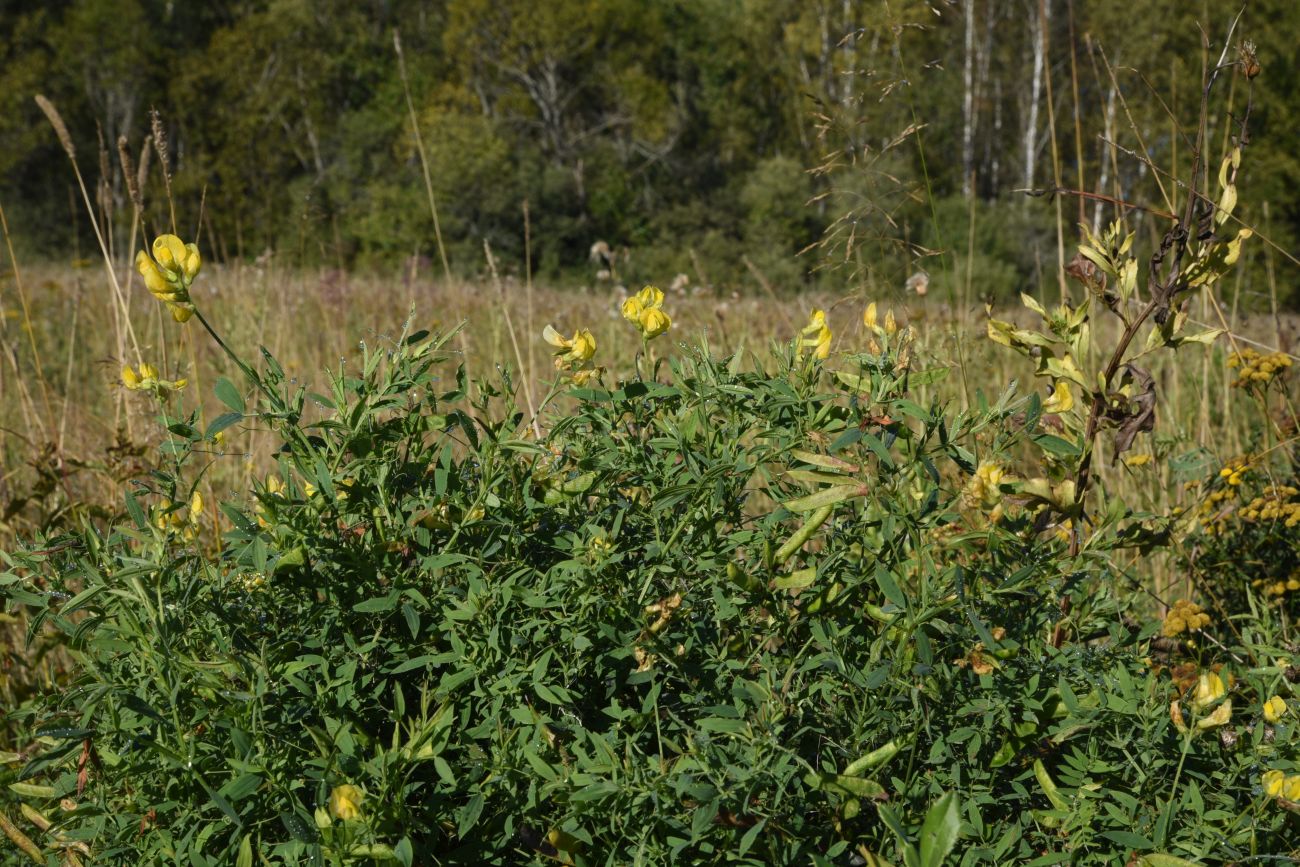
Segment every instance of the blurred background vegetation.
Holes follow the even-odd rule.
[[[1164,209],[1156,176],[1187,169],[1200,98],[1203,27],[1217,53],[1237,5],[1207,2],[1092,0],[511,0],[52,0],[38,3],[0,0],[0,202],[21,255],[68,260],[95,248],[63,153],[32,98],[43,92],[58,106],[86,163],[101,153],[100,214],[123,244],[132,215],[116,152],[121,135],[138,159],[156,109],[167,136],[181,234],[200,234],[209,259],[251,262],[270,251],[286,263],[351,270],[378,268],[442,274],[412,116],[418,124],[451,270],[470,280],[484,270],[483,242],[489,242],[504,272],[569,283],[663,281],[681,273],[700,286],[795,289],[846,276],[897,286],[919,269],[967,289],[969,302],[1057,284],[1058,225],[1069,248],[1080,220],[1095,225],[1114,217],[1112,204],[1075,195],[1029,197],[1019,190],[1066,188]],[[1241,178],[1243,219],[1288,251],[1300,235],[1299,5],[1282,0],[1249,3],[1233,39],[1254,39],[1264,73],[1254,83],[1251,157]],[[1267,287],[1263,254],[1247,264],[1244,299],[1293,296],[1291,269]],[[145,221],[150,231],[170,225],[156,159]],[[1245,87],[1222,88],[1218,116],[1245,111]],[[407,88],[393,39],[400,32]],[[592,261],[598,241],[611,253]]]

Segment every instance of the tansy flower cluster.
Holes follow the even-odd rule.
[[[1201,630],[1210,624],[1210,618],[1198,604],[1185,599],[1181,599],[1176,601],[1166,616],[1162,628],[1162,634],[1167,637],[1173,637],[1185,632],[1192,632]]]
[[[1292,365],[1292,360],[1286,353],[1278,352],[1263,355],[1250,347],[1230,356],[1226,365],[1232,369],[1238,369],[1238,378],[1232,383],[1233,387],[1243,388],[1256,383],[1266,383],[1283,374]]]
[[[186,244],[177,236],[165,233],[154,240],[152,247],[152,257],[144,250],[139,251],[136,258],[136,266],[151,294],[166,304],[174,320],[178,322],[185,322],[194,314],[194,308],[190,300],[189,289],[201,266],[201,256],[195,243]]]
[[[1293,528],[1300,524],[1300,504],[1293,500],[1300,492],[1296,487],[1287,485],[1272,485],[1243,507],[1240,513],[1243,520],[1248,522],[1265,521],[1282,521],[1287,528]]]
[[[1265,596],[1279,601],[1289,593],[1300,591],[1300,571],[1291,572],[1289,578],[1276,580],[1261,578],[1252,580],[1252,586],[1262,591]]]
[[[829,356],[831,343],[833,335],[826,322],[826,315],[823,309],[814,309],[811,314],[808,325],[801,330],[800,349],[811,349],[814,358],[825,359]]]
[[[183,378],[175,381],[162,380],[157,369],[148,363],[140,363],[138,371],[129,365],[124,366],[121,371],[121,383],[127,390],[149,392],[159,397],[165,397],[167,393],[180,390],[186,387],[188,380]]]
[[[664,294],[660,289],[647,285],[635,295],[626,299],[623,303],[621,309],[623,317],[631,322],[640,332],[645,340],[650,340],[666,332],[671,326],[671,319],[662,309]]]
[[[1226,507],[1226,503],[1236,498],[1236,489],[1232,487],[1223,487],[1208,493],[1196,508],[1196,518],[1199,522],[1203,531],[1208,535],[1220,535],[1225,531],[1227,526],[1226,519],[1229,511]]]
[[[1249,463],[1248,459],[1240,458],[1233,461],[1231,461],[1220,470],[1219,476],[1224,479],[1227,484],[1234,487],[1240,485],[1249,469]]]

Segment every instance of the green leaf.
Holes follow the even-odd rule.
[[[961,831],[961,825],[958,798],[955,792],[948,792],[932,805],[925,818],[920,835],[920,859],[922,867],[942,867],[945,860],[954,847]]]
[[[1133,849],[1144,850],[1154,848],[1154,843],[1145,836],[1132,832],[1115,830],[1101,832],[1100,836],[1105,837],[1122,846]]]
[[[1198,863],[1165,853],[1150,853],[1141,857],[1138,862],[1139,867],[1198,867]]]
[[[253,855],[251,834],[246,834],[241,841],[235,863],[237,867],[252,867],[253,863]]]
[[[219,416],[212,421],[205,430],[204,435],[204,439],[210,440],[217,434],[227,429],[240,421],[244,418],[244,414],[237,412],[228,412]]]
[[[227,378],[221,377],[217,381],[213,391],[221,402],[242,417],[246,411],[246,404],[241,394],[234,384]]]
[[[906,610],[908,603],[907,598],[888,570],[883,564],[879,564],[874,575],[876,582],[887,600],[902,609]]]
[[[1034,442],[1045,451],[1051,454],[1059,456],[1077,456],[1082,453],[1079,447],[1075,444],[1056,436],[1048,434],[1044,434],[1034,437]]]

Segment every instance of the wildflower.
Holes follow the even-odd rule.
[[[661,309],[665,295],[660,289],[647,285],[640,292],[624,301],[621,307],[622,315],[636,326],[646,340],[652,339],[666,332],[671,327],[671,318]]]
[[[333,788],[329,797],[329,811],[336,818],[342,821],[350,821],[359,818],[361,814],[360,807],[365,796],[358,787],[350,784],[345,784]]]
[[[162,380],[157,369],[148,363],[141,363],[138,371],[127,365],[122,368],[121,375],[121,382],[127,390],[150,392],[157,396],[163,396],[167,393],[184,389],[188,380],[183,378],[173,381]]]
[[[1133,468],[1147,465],[1153,460],[1153,455],[1149,454],[1134,454],[1126,455],[1123,460],[1126,466]]]
[[[1000,505],[1003,497],[1002,486],[1015,480],[1014,476],[1000,463],[988,461],[980,463],[975,473],[968,481],[961,493],[962,502],[969,509],[988,509]]]
[[[1052,395],[1042,404],[1042,409],[1045,414],[1062,414],[1070,411],[1075,404],[1067,380],[1057,380]]]
[[[1262,775],[1261,782],[1266,796],[1271,797],[1280,797],[1283,793],[1286,781],[1286,776],[1282,771],[1276,770],[1271,770],[1266,772]]]
[[[1266,721],[1270,723],[1277,723],[1286,712],[1287,708],[1286,701],[1277,695],[1274,695],[1265,702],[1263,706],[1263,715]]]
[[[165,234],[156,238],[152,246],[152,257],[145,251],[139,251],[136,258],[136,266],[151,294],[166,304],[176,322],[185,322],[193,315],[194,309],[190,301],[189,289],[201,266],[201,257],[196,244],[183,242],[175,235]]]
[[[575,332],[573,338],[566,338],[548,324],[543,333],[544,339],[558,350],[555,353],[555,365],[557,369],[574,369],[583,365],[594,356],[596,349],[596,340],[588,329],[581,329]]]
[[[810,316],[809,324],[802,329],[801,333],[803,337],[800,342],[800,347],[813,349],[813,356],[818,359],[824,359],[829,356],[832,337],[832,333],[826,323],[825,311],[816,308]]]
[[[572,384],[580,388],[586,387],[594,379],[599,379],[605,373],[605,368],[600,366],[574,371],[570,377]]]
[[[1209,625],[1210,618],[1199,605],[1189,600],[1181,599],[1176,601],[1166,616],[1162,629],[1162,634],[1167,637],[1174,637],[1185,631],[1190,632],[1198,631]]]
[[[1230,722],[1232,710],[1232,701],[1229,699],[1218,706],[1213,713],[1197,722],[1197,728],[1203,730],[1223,726]]]
[[[1199,710],[1203,709],[1224,696],[1226,692],[1223,681],[1217,673],[1211,672],[1204,672],[1199,676],[1193,699],[1193,705]]]
[[[1237,379],[1232,383],[1233,387],[1246,388],[1256,384],[1265,384],[1283,375],[1292,364],[1292,358],[1284,352],[1276,352],[1264,355],[1251,348],[1247,348],[1230,356],[1227,363],[1228,368],[1239,369]]]
[[[1241,484],[1243,478],[1249,467],[1249,462],[1245,459],[1239,459],[1230,462],[1220,470],[1219,476],[1224,479],[1228,485],[1235,487]]]
[[[863,323],[866,328],[878,334],[883,334],[883,330],[878,326],[878,312],[876,302],[870,302],[867,306],[863,314]]]

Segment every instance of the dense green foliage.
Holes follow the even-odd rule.
[[[1176,728],[1168,704],[1189,686],[1150,664],[1159,624],[1132,622],[1105,534],[1072,559],[1043,505],[1023,505],[1020,479],[992,469],[1012,451],[1051,455],[1063,442],[1042,432],[1043,402],[1008,392],[959,414],[923,399],[932,373],[910,369],[907,333],[829,364],[783,348],[743,366],[697,346],[660,368],[665,378],[572,390],[573,412],[552,416],[536,441],[505,380],[472,386],[451,368],[443,337],[405,335],[334,374],[324,395],[293,386],[270,356],[248,387],[216,386],[231,412],[199,430],[195,418],[169,418],[171,466],[134,491],[114,528],[41,540],[7,558],[3,594],[33,613],[32,628],[65,634],[82,675],[20,714],[40,743],[14,792],[41,811],[74,796],[50,839],[87,842],[105,863],[517,863],[545,857],[572,864],[751,863],[944,863],[950,846],[963,863],[1125,863],[1131,852],[1223,861],[1287,852],[1296,821],[1260,788],[1265,769],[1296,769],[1294,716],[1265,727],[1257,706],[1285,684],[1286,666],[1241,667],[1231,695],[1183,696],[1188,730]],[[219,431],[239,423],[271,426],[284,438],[277,470],[243,502],[220,504],[228,530],[215,557],[191,529],[210,520],[192,494]],[[1278,635],[1263,621],[1245,628],[1236,651],[1264,661],[1286,657]],[[1192,726],[1235,699],[1244,725]],[[1047,641],[1069,599],[1068,641]]]
[[[1211,37],[1210,63],[1219,55],[1233,10],[1162,0],[1141,7],[1109,0],[1041,4],[990,0],[961,4],[871,0],[807,3],[794,0],[570,0],[541,4],[519,0],[255,1],[191,4],[146,0],[66,0],[37,4],[0,2],[0,200],[23,243],[64,256],[75,233],[88,251],[93,239],[82,219],[69,228],[67,162],[31,98],[42,91],[60,107],[93,183],[98,142],[104,143],[102,205],[120,230],[130,225],[130,204],[115,148],[123,135],[135,160],[150,129],[149,109],[160,111],[182,213],[195,214],[206,189],[205,241],[214,258],[253,258],[270,249],[291,260],[337,265],[418,261],[441,270],[393,38],[400,29],[410,88],[452,268],[466,276],[482,270],[485,239],[508,270],[523,273],[526,201],[535,274],[593,277],[587,251],[599,240],[615,251],[614,278],[631,285],[685,273],[695,282],[730,286],[751,278],[744,257],[778,286],[797,287],[820,257],[794,254],[836,228],[824,254],[896,286],[917,267],[964,276],[969,217],[975,217],[972,274],[977,296],[1013,297],[1022,286],[1039,284],[1056,248],[1053,206],[1011,191],[1055,186],[1047,97],[1052,94],[1061,184],[1164,209],[1165,202],[1142,153],[1164,172],[1186,172],[1203,67],[1197,24]],[[1248,178],[1251,224],[1263,223],[1285,248],[1299,233],[1300,167],[1290,145],[1297,137],[1296,5],[1274,0],[1250,5],[1230,44],[1253,38],[1264,71],[1252,84],[1256,152]],[[145,199],[150,231],[171,227],[155,156]],[[1099,204],[1071,198],[1063,203],[1064,222],[1111,218]],[[1245,85],[1216,94],[1216,109],[1244,104]],[[954,253],[945,265],[925,257],[925,250]],[[966,192],[987,203],[972,215]],[[1109,150],[1106,137],[1133,153]]]

